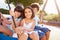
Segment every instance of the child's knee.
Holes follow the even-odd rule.
[[[27,39],[28,38],[28,34],[26,33],[24,33],[24,35]]]
[[[32,33],[33,37],[38,37],[39,39],[39,37],[38,33],[34,32],[33,31],[33,35]]]
[[[24,33],[20,35],[19,39],[23,40],[27,40],[28,38],[28,34]]]
[[[50,34],[50,31],[47,31],[46,34]]]

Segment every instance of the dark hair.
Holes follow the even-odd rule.
[[[18,2],[16,6],[21,6],[24,10],[24,7],[22,3]]]
[[[27,8],[31,10],[32,11],[32,15],[31,18],[34,18],[35,15],[34,14],[32,7],[28,6],[24,9],[24,13],[26,8],[27,10]],[[24,17],[25,19],[25,14]]]
[[[20,14],[22,15],[17,18],[23,17],[23,8],[20,6],[16,6],[15,10],[14,8],[14,13],[16,11],[22,13]]]
[[[33,8],[37,8],[38,12],[39,10],[39,6],[36,4],[32,4],[31,7]]]

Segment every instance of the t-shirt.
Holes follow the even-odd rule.
[[[15,20],[16,24],[23,18],[16,18]],[[12,26],[12,25],[7,24],[8,28],[13,31]],[[9,18],[11,19],[7,21],[10,21],[12,20],[12,17]]]
[[[17,18],[15,19],[15,22],[17,24],[19,21],[22,20],[22,18]],[[12,37],[14,37],[14,38],[18,38],[17,33],[14,32],[14,30],[13,30],[14,33],[13,34]],[[11,28],[12,28],[12,25]],[[16,25],[17,26],[17,25]]]
[[[38,23],[40,20],[38,16],[36,14],[34,18],[36,22],[36,25],[38,25]]]

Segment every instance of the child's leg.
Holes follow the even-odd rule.
[[[42,30],[44,32],[46,36],[46,40],[49,40],[50,32],[51,31],[47,28],[41,28],[41,32]]]
[[[41,38],[39,39],[41,40],[46,40],[46,36],[45,36]]]
[[[51,31],[47,31],[46,34],[46,39],[49,40],[50,32]]]
[[[27,40],[28,36],[28,34],[23,32],[23,31],[18,28],[15,29],[15,30],[18,35],[18,40]]]
[[[46,38],[45,33],[39,30],[38,32],[40,39],[38,40],[46,40]]]
[[[33,32],[32,34],[29,34],[29,37],[33,40],[39,40],[39,37],[37,33]]]
[[[20,35],[19,36],[18,40],[27,40],[28,38],[28,34],[24,33]]]
[[[50,32],[51,31],[47,28],[43,28],[39,26],[35,26],[35,29],[43,31],[46,35],[44,36],[46,36],[46,40],[49,40]],[[44,37],[43,36],[43,38],[44,38]]]

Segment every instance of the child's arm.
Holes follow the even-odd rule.
[[[35,19],[34,21],[33,19],[33,25],[32,23],[31,31],[33,31],[35,27],[36,23]]]
[[[13,32],[8,28],[4,26],[0,26],[0,32],[1,32],[9,36],[12,36]]]
[[[16,23],[17,27],[21,26],[21,21],[23,20],[20,20],[20,21]]]
[[[13,29],[15,30],[15,25],[17,25],[13,22],[15,22],[15,16],[14,11],[12,11],[10,10],[9,12],[12,17],[11,24]]]
[[[43,19],[44,13],[43,11],[40,16],[40,20],[39,23],[42,24],[43,23]]]
[[[13,23],[11,23],[13,30],[15,30],[15,26],[13,22],[13,19],[11,22]]]

